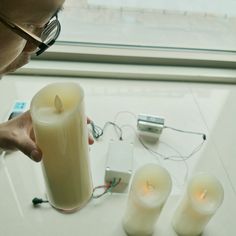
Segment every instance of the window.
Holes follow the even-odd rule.
[[[62,32],[56,44],[46,53],[37,59],[75,62],[67,65],[63,71],[66,75],[87,76],[92,77],[96,76],[120,78],[135,78],[188,80],[213,81],[236,82],[236,0],[148,0],[144,1],[138,0],[67,0],[63,10],[59,16],[62,26]],[[59,73],[56,67],[50,73]],[[35,74],[40,72],[36,69]],[[95,68],[93,63],[97,63]],[[51,69],[47,66],[47,71]]]
[[[126,0],[68,0],[65,6],[65,10],[62,14],[63,31],[60,38],[61,42],[86,43],[146,47],[155,47],[189,49],[220,50],[236,51],[236,0],[190,0]]]

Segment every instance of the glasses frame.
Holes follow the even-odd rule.
[[[54,44],[59,35],[61,30],[61,26],[59,20],[58,22],[58,17],[56,13],[45,26],[45,27],[41,35],[41,36],[45,36],[46,34],[52,32],[49,30],[56,28],[56,30],[57,30],[55,35],[54,38],[47,43],[44,43],[42,39],[36,35],[30,32],[23,28],[19,25],[10,21],[9,19],[1,14],[0,15],[0,22],[2,23],[12,31],[24,39],[32,43],[40,49],[36,52],[36,54],[37,56],[41,54],[47,50],[48,48]],[[57,18],[53,20],[52,20],[55,16]]]

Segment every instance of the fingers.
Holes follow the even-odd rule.
[[[32,127],[32,121],[31,119],[30,112],[28,111],[16,117],[10,121],[9,122],[9,129],[13,130],[15,134],[12,138],[11,142],[15,143],[15,145],[14,146],[34,161],[39,162],[42,158],[42,153],[35,143],[34,135]]]
[[[30,156],[29,156],[32,160],[36,162],[40,162],[42,158],[42,154],[40,150],[34,149],[30,154]]]
[[[89,145],[92,145],[94,142],[94,140],[90,134],[89,133],[88,141]]]
[[[93,137],[89,134],[88,141],[89,145],[91,145],[95,142],[94,141]],[[90,124],[92,122],[90,118],[88,116],[87,118],[87,124]]]
[[[10,125],[9,130],[14,130],[15,135],[11,138],[12,147],[16,148],[32,159],[33,161],[37,162],[41,161],[42,157],[42,152],[38,147],[35,142],[35,136],[32,127],[32,123],[31,119],[30,114],[28,111],[20,116],[11,121]],[[94,139],[89,134],[88,141],[89,145],[91,145],[94,143]],[[91,124],[91,119],[87,118],[87,124]]]
[[[36,162],[37,162],[41,161],[42,157],[42,153],[40,149],[36,146],[35,142],[28,137],[26,136],[27,137],[22,137],[20,141],[16,144],[17,148],[31,159]]]
[[[91,122],[91,120],[88,116],[87,118],[87,124],[90,124]]]

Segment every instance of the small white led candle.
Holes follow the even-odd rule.
[[[86,121],[86,117],[84,111],[84,93],[81,87],[75,83],[53,83],[43,88],[33,97],[30,108],[37,145],[39,146],[43,154],[42,165],[47,191],[47,196],[50,203],[55,208],[66,211],[73,211],[83,206],[91,198],[92,192],[92,185],[89,161],[88,152],[88,138]]]
[[[143,236],[153,234],[154,226],[161,211],[170,193],[172,184],[171,179],[169,173],[165,169],[160,166],[156,164],[147,164],[137,170],[133,178],[129,194],[127,206],[125,214],[123,220],[123,225],[124,229],[128,235]]]
[[[178,235],[189,236],[196,236],[201,234],[209,221],[223,201],[224,192],[221,183],[214,177],[206,173],[200,173],[192,178],[189,183],[187,187],[186,192],[177,209],[174,215],[172,222],[174,229]]]

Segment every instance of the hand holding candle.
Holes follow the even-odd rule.
[[[147,164],[136,171],[132,182],[128,200],[127,207],[123,220],[123,224],[124,228],[128,235],[143,236],[152,234],[155,223],[170,192],[172,184],[171,179],[167,171],[163,168],[158,165],[154,164]]]
[[[58,209],[72,211],[83,206],[90,198],[92,194],[92,186],[90,169],[88,157],[88,136],[84,111],[84,96],[82,88],[76,84],[72,83],[55,83],[47,86],[38,92],[34,97],[31,103],[31,113],[36,141],[43,153],[43,159],[42,164],[47,190],[48,199],[51,205]]]
[[[206,225],[221,204],[223,200],[223,190],[222,186],[218,180],[209,174],[202,173],[193,177],[189,183],[184,197],[181,201],[177,209],[173,218],[173,226],[175,230],[179,235],[188,236],[195,236],[200,235],[203,231]]]

